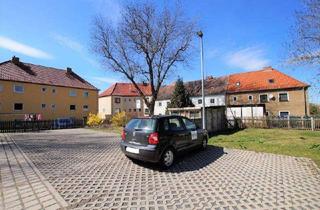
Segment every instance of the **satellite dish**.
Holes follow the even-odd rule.
[[[273,99],[274,98],[273,94],[269,94],[269,99]]]

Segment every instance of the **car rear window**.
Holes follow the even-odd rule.
[[[135,130],[139,129],[144,130],[154,130],[155,128],[156,120],[154,119],[131,119],[127,125],[126,124],[126,129],[129,130]]]

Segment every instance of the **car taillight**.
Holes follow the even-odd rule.
[[[122,140],[125,140],[126,136],[125,130],[122,130],[121,137]]]
[[[149,136],[148,140],[149,144],[150,144],[154,145],[159,143],[158,133],[156,131],[155,133],[151,133]]]

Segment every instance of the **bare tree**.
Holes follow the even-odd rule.
[[[140,3],[136,4],[130,4],[125,7],[120,20],[116,26],[108,22],[99,15],[95,20],[94,29],[92,33],[92,46],[94,50],[107,65],[110,70],[123,74],[136,88],[150,111],[150,115],[153,115],[155,102],[158,96],[159,89],[168,76],[175,68],[177,64],[187,62],[188,56],[190,55],[189,50],[194,33],[194,23],[184,17],[178,8],[173,11],[166,8],[158,11],[154,4],[148,3]],[[149,83],[151,87],[152,97],[148,98],[137,84],[143,81]]]
[[[291,60],[290,58],[291,63],[320,64],[320,0],[303,0],[305,8],[300,11],[296,12],[296,23],[293,32],[293,38],[291,43],[289,43],[291,53],[290,54]]]

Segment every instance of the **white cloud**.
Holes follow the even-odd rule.
[[[0,47],[10,50],[10,51],[20,53],[31,57],[38,58],[49,59],[53,58],[51,55],[43,51],[32,47],[21,43],[6,37],[2,36],[0,36]]]
[[[115,83],[121,81],[121,80],[113,78],[107,77],[93,77],[92,79],[96,81],[96,82],[103,83],[108,83],[110,84]]]
[[[226,56],[226,61],[228,65],[246,70],[253,70],[258,69],[264,67],[268,65],[270,61],[269,60],[265,58],[265,52],[262,48],[255,46],[254,47],[250,47],[246,48],[230,53]]]
[[[83,53],[85,49],[84,46],[76,41],[72,40],[71,38],[54,33],[53,35],[52,33],[52,37],[61,45],[69,48],[79,53]]]
[[[55,33],[54,32],[51,36],[58,44],[64,47],[68,48],[77,53],[85,60],[89,63],[96,68],[100,68],[100,66],[98,62],[88,56],[86,47],[80,43],[71,38],[70,37]]]

